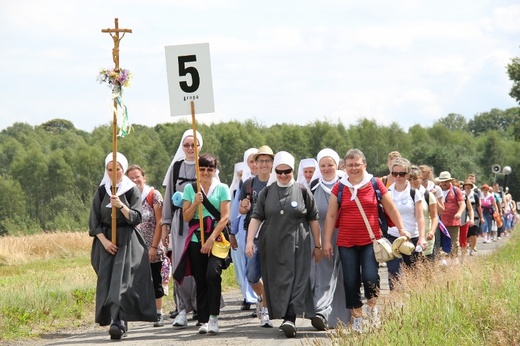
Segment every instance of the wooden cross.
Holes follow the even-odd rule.
[[[132,29],[120,29],[118,25],[118,18],[115,18],[115,28],[101,29],[102,33],[109,33],[114,42],[114,47],[112,51],[113,60],[115,65],[115,71],[119,73],[119,43],[126,33],[132,33]],[[112,166],[112,195],[116,195],[117,175],[117,102],[114,97],[113,106],[114,109],[113,114],[113,125],[112,123],[113,131]],[[111,217],[112,243],[117,244],[117,210],[115,206],[112,206],[112,212]],[[123,33],[120,38],[119,33]]]
[[[118,18],[115,18],[115,28],[113,29],[109,28],[100,30],[104,33],[109,33],[110,35],[113,39],[114,43],[114,47],[112,51],[113,59],[113,60],[115,64],[115,70],[118,71],[119,69],[119,44],[122,38],[124,37],[125,33],[132,33],[132,29],[120,29],[118,26]],[[121,37],[118,34],[123,33]]]

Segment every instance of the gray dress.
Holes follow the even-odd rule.
[[[107,252],[96,235],[102,233],[111,241],[111,216],[112,208],[105,207],[110,201],[110,195],[106,193],[101,202],[98,188],[94,196],[89,219],[89,235],[93,237],[93,242],[91,254],[91,263],[97,275],[95,318],[95,322],[102,326],[109,325],[113,321],[120,319],[126,321],[144,321],[155,322],[157,318],[153,285],[150,266],[148,258],[148,249],[143,238],[135,226],[141,222],[141,210],[140,191],[135,185],[130,192],[120,196],[121,201],[130,208],[130,220],[126,219],[122,212],[117,211],[117,254],[113,255]],[[127,201],[127,195],[132,196]]]
[[[172,273],[175,272],[181,261],[182,256],[186,250],[189,242],[188,236],[189,224],[182,219],[182,207],[173,211],[171,200],[173,193],[173,168],[167,178],[168,183],[166,187],[165,196],[165,201],[163,206],[162,223],[170,225],[170,242],[172,250]],[[175,303],[178,311],[184,310],[188,313],[196,309],[196,285],[193,276],[185,276],[181,284],[174,280]],[[195,171],[195,164],[187,164],[184,160],[180,166],[178,178],[176,182],[175,190],[183,192],[186,185],[195,181],[196,174]]]
[[[337,231],[335,228],[332,239],[333,250],[334,256],[330,259],[324,258],[318,263],[311,259],[311,268],[310,275],[316,314],[322,315],[327,321],[329,327],[335,327],[340,320],[345,326],[350,320],[350,312],[346,307],[343,278],[338,248],[336,245]],[[320,217],[319,221],[322,233],[320,237],[324,238],[324,225],[328,209],[330,194],[324,190],[322,186],[318,184],[313,193]],[[311,249],[315,248],[313,238],[311,241]],[[326,185],[331,189],[334,184]]]
[[[310,281],[311,238],[309,221],[318,220],[318,212],[312,195],[306,187],[305,200],[304,194],[299,184],[295,183],[288,187],[280,187],[275,183],[262,190],[251,217],[263,221],[259,235],[259,253],[261,265],[261,270],[270,318],[275,319],[280,319],[285,317],[287,313],[294,315],[300,315],[314,310],[314,306]],[[283,209],[283,214],[279,213]]]

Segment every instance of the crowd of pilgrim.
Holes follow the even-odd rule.
[[[221,275],[227,264],[225,256],[214,252],[214,244],[229,231],[230,255],[243,299],[240,309],[260,319],[260,327],[273,328],[272,320],[283,320],[278,329],[291,339],[297,335],[296,318],[308,318],[315,329],[323,331],[340,325],[348,326],[358,333],[380,326],[377,301],[380,290],[379,264],[375,258],[372,241],[385,237],[391,242],[394,258],[386,263],[391,290],[397,288],[403,268],[414,268],[419,261],[448,265],[462,262],[465,256],[477,254],[477,238],[487,242],[499,240],[510,233],[514,225],[516,206],[510,195],[496,184],[477,186],[474,173],[461,182],[445,171],[435,178],[433,167],[412,164],[397,152],[388,154],[388,176],[377,178],[368,172],[366,158],[359,149],[350,149],[342,159],[333,149],[325,148],[314,158],[302,159],[297,166],[294,156],[285,151],[274,153],[268,144],[246,150],[242,162],[235,164],[233,180],[229,187],[220,181],[217,158],[210,154],[202,154],[203,139],[200,133],[189,130],[184,133],[164,179],[165,197],[156,189],[147,185],[144,169],[137,165],[129,165],[123,154],[116,153],[116,180],[115,195],[112,190],[113,154],[106,155],[105,174],[94,196],[89,221],[90,234],[93,238],[91,261],[97,276],[95,322],[102,326],[109,326],[110,339],[120,339],[127,334],[128,321],[150,321],[156,327],[164,326],[162,303],[171,276],[176,310],[170,312],[174,328],[187,327],[190,312],[201,334],[216,334],[219,330],[219,314],[223,305]],[[378,219],[380,203],[384,208],[389,228],[383,233]],[[112,223],[116,228],[116,240],[112,239]],[[196,186],[199,172],[200,193]]]

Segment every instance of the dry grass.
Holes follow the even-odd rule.
[[[89,252],[92,244],[92,239],[85,230],[81,232],[65,232],[49,233],[26,236],[14,236],[0,237],[0,265],[6,265],[23,264],[38,260],[44,260],[52,258],[68,258],[78,256],[78,253]]]
[[[341,345],[432,345],[441,343],[445,345],[520,345],[520,331],[518,327],[518,316],[520,312],[520,273],[517,265],[520,261],[520,234],[516,235],[497,251],[489,255],[469,257],[461,264],[450,263],[447,267],[437,264],[423,263],[415,271],[405,271],[399,285],[399,289],[391,293],[385,300],[382,315],[383,327],[378,330],[367,329],[367,333],[360,335],[352,335],[350,328],[338,330],[330,342]]]

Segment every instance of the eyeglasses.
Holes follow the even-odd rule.
[[[195,146],[194,144],[189,144],[187,143],[182,145],[184,146],[182,147],[187,148],[194,148]],[[200,146],[198,145],[196,146],[198,147]]]
[[[275,169],[276,174],[281,175],[283,174],[288,175],[291,173],[292,173],[293,169],[289,168],[290,169],[282,170]]]
[[[346,164],[345,167],[349,168],[347,169],[351,169],[353,168],[357,169],[364,165],[365,164],[357,163],[355,164]]]
[[[399,176],[400,177],[405,177],[407,173],[408,172],[391,172],[392,176],[395,177]]]
[[[267,164],[273,162],[272,160],[266,159],[262,159],[257,161],[255,161],[259,164]]]
[[[214,172],[215,169],[211,167],[199,167],[199,171],[204,172],[206,171],[210,173]]]

